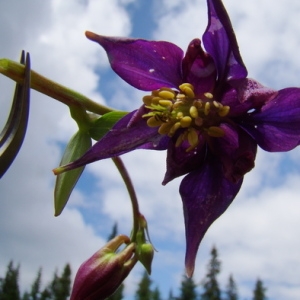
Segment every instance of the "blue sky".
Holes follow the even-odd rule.
[[[11,169],[0,182],[1,199],[0,220],[0,274],[4,273],[8,261],[12,259],[21,264],[21,287],[30,285],[39,267],[43,266],[43,277],[45,283],[51,279],[55,268],[61,268],[66,262],[70,262],[74,272],[83,261],[103,245],[115,221],[118,221],[120,233],[129,234],[132,220],[128,197],[123,184],[112,162],[108,160],[88,166],[78,188],[73,194],[63,214],[57,218],[53,218],[53,176],[51,170],[60,162],[61,146],[75,133],[76,127],[63,105],[33,91],[29,128],[23,148]],[[12,1],[0,1],[0,35],[1,41],[0,56],[18,60],[21,49],[29,50],[32,60],[32,67],[35,71],[87,95],[97,101],[125,110],[132,110],[140,105],[143,92],[137,91],[120,80],[110,69],[104,52],[99,46],[85,39],[84,30],[90,30],[104,35],[127,36],[171,41],[185,49],[192,38],[201,37],[207,23],[206,0],[176,0],[148,1],[126,0],[96,0],[82,1],[50,0],[42,3],[36,0]],[[217,245],[223,264],[219,282],[225,287],[229,274],[233,274],[238,284],[241,298],[249,299],[255,281],[258,276],[267,284],[269,299],[299,299],[300,291],[299,274],[300,270],[299,239],[295,238],[300,224],[299,182],[300,176],[299,149],[289,153],[273,154],[259,151],[255,169],[247,174],[241,191],[229,209],[209,230],[200,247],[194,279],[198,283],[203,278],[212,245]],[[300,62],[298,58],[300,24],[298,20],[300,5],[299,0],[248,0],[238,3],[234,0],[223,0],[234,26],[242,55],[251,77],[275,89],[299,85]],[[165,153],[144,152],[140,150],[123,156],[136,187],[142,212],[148,220],[151,238],[158,251],[154,258],[152,278],[166,297],[170,288],[176,289],[179,285],[184,267],[184,231],[181,202],[178,192],[179,179],[161,187],[165,167]],[[13,87],[11,82],[1,76],[0,81],[1,98],[0,127],[5,122]],[[132,299],[143,268],[137,267],[127,280],[126,299]]]

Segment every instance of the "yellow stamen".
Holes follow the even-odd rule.
[[[181,90],[182,90],[186,87],[190,88],[190,89],[194,90],[194,88],[192,84],[188,83],[184,83],[180,85],[179,88]]]
[[[166,90],[162,90],[164,91],[161,91],[158,93],[159,97],[164,98],[162,99],[167,99],[169,100],[174,99],[175,93],[172,91]]]
[[[213,104],[215,107],[216,108],[220,108],[223,106],[221,104],[214,100],[213,103]]]
[[[229,106],[223,106],[221,102],[216,101],[210,92],[195,97],[194,88],[190,83],[185,83],[179,86],[179,92],[168,88],[163,88],[153,91],[151,95],[145,96],[143,99],[144,105],[148,112],[142,116],[146,118],[148,126],[153,127],[158,127],[158,133],[172,137],[178,132],[178,136],[175,142],[176,147],[183,145],[188,153],[198,146],[200,138],[217,137],[215,138],[224,136],[225,132],[219,125],[223,122],[222,118],[227,116],[230,110]]]
[[[183,116],[185,117],[181,118],[180,123],[181,127],[186,128],[190,126],[192,121],[191,117],[187,116]]]
[[[207,131],[208,135],[212,136],[213,137],[220,137],[224,136],[224,130],[221,128],[217,126],[212,126],[210,127],[209,127]]]
[[[169,132],[169,136],[173,136],[175,133],[181,126],[180,122],[176,122],[172,127]]]
[[[163,123],[160,127],[159,126],[158,133],[163,135],[164,134],[168,134],[173,125],[172,123]]]
[[[193,85],[192,85],[188,83],[184,83],[179,86],[179,87],[182,92],[188,97],[192,99],[195,98],[194,89]]]
[[[163,122],[155,117],[154,116],[150,117],[147,121],[147,125],[150,127],[155,127],[160,126]]]
[[[227,115],[229,113],[230,109],[230,107],[228,106],[224,106],[220,108],[218,112],[219,116],[223,117]]]
[[[177,119],[181,119],[183,117],[183,113],[181,111],[177,113],[176,117]]]
[[[208,93],[204,93],[204,96],[209,99],[213,99],[213,95],[211,93],[207,92]]]
[[[173,104],[173,102],[169,100],[159,100],[159,104],[163,106],[172,106]]]
[[[204,110],[204,114],[207,116],[209,114],[210,110],[210,104],[211,103],[207,102],[205,104]]]
[[[191,116],[191,117],[196,118],[197,118],[199,114],[198,115],[198,110],[195,106],[191,106],[189,112]]]
[[[148,106],[150,106],[152,103],[153,96],[149,95],[147,95],[143,97],[143,103]]]
[[[182,133],[178,136],[178,137],[175,144],[175,147],[179,147],[186,138],[186,132]]]
[[[190,128],[190,129],[187,136],[188,141],[192,148],[192,149],[196,147],[199,143],[198,133],[197,132],[194,128]],[[191,150],[190,147],[189,147],[187,151],[190,151]]]

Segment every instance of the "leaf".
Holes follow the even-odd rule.
[[[89,131],[90,136],[95,140],[100,140],[115,124],[118,121],[127,114],[127,112],[115,111],[114,112],[110,112],[105,114],[101,117],[96,120]]]
[[[57,176],[56,181],[54,193],[55,216],[60,215],[69,199],[70,195],[82,173],[85,167],[81,167],[76,169],[63,173]],[[66,148],[60,164],[63,165],[73,161],[78,158],[82,156],[91,146],[91,139],[88,132],[82,131],[79,130],[71,139],[68,144]]]
[[[26,63],[25,60],[25,53],[23,50],[22,53],[20,63],[25,65],[25,69],[24,80],[23,84],[16,84],[16,86],[12,105],[10,113],[6,123],[3,129],[0,134],[0,178],[4,175],[9,168],[12,163],[17,155],[22,145],[26,132],[28,122],[30,101],[30,58],[28,52],[26,58]]]

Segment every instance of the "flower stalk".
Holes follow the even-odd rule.
[[[101,115],[110,112],[115,110],[95,102],[87,97],[83,95],[49,79],[43,76],[32,70],[31,71],[31,80],[30,87],[35,90],[39,92],[55,99],[69,106],[83,106],[86,110],[99,115]],[[24,65],[18,63],[8,59],[0,59],[0,73],[6,76],[20,84],[22,84],[24,80]]]
[[[135,190],[128,172],[123,162],[120,157],[113,157],[112,159],[116,166],[125,184],[130,197],[132,207],[133,215],[133,228],[131,234],[131,240],[132,242],[136,242],[136,238],[140,225],[140,219],[141,213],[140,215],[138,200],[136,195]]]

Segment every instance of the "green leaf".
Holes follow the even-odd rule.
[[[110,112],[105,114],[101,117],[96,120],[89,131],[90,136],[95,140],[100,140],[115,124],[118,121],[127,114],[127,112],[115,111],[114,112]]]
[[[54,193],[55,216],[60,215],[64,208],[69,198],[71,193],[82,173],[85,167],[81,167],[76,169],[63,173],[57,176],[56,181]],[[82,156],[91,146],[91,139],[88,133],[84,131],[78,131],[71,139],[68,144],[66,148],[60,164],[61,165],[67,164]]]

